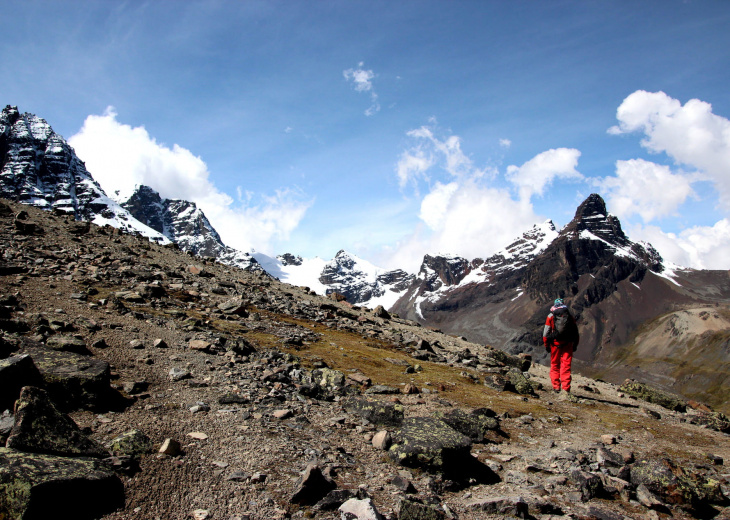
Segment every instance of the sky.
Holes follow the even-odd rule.
[[[424,254],[456,254],[470,259],[490,256],[535,224],[551,218],[559,228],[569,222],[584,197],[598,192],[631,239],[649,241],[670,262],[695,268],[730,269],[730,4],[722,0],[570,1],[427,0],[259,1],[157,1],[4,0],[0,42],[0,102],[43,117],[69,142],[108,195],[124,200],[141,183],[155,188],[163,197],[192,200],[201,207],[227,244],[246,251],[330,259],[342,248],[382,267],[417,272]]]

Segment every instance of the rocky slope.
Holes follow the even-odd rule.
[[[671,331],[655,331],[653,337],[660,338],[672,347],[652,356],[638,355],[636,335],[681,309],[693,312],[708,306],[718,306],[719,313],[727,312],[730,295],[727,271],[698,271],[665,267],[658,253],[648,244],[632,242],[624,233],[617,218],[609,214],[602,198],[594,193],[580,205],[573,220],[558,233],[551,224],[529,232],[506,250],[519,253],[512,255],[498,254],[484,262],[426,257],[421,272],[412,286],[391,309],[401,315],[428,325],[515,353],[529,351],[537,361],[545,362],[546,355],[540,344],[541,331],[552,300],[559,295],[565,297],[578,319],[582,337],[581,346],[576,353],[578,369],[585,373],[618,382],[629,376],[636,376],[685,395],[708,400],[717,405],[728,405],[730,356],[722,339],[729,331],[709,328],[678,338],[671,337]],[[690,381],[693,373],[697,375],[696,384]]]
[[[415,322],[337,302],[263,276],[207,260],[199,262],[173,248],[13,203],[0,203],[0,407],[9,409],[0,418],[0,516],[31,518],[66,516],[111,520],[160,518],[237,519],[305,518],[480,519],[513,517],[551,519],[728,518],[730,426],[725,416],[630,381],[622,387],[576,376],[574,401],[562,401],[550,391],[545,368],[518,357],[418,326]]]

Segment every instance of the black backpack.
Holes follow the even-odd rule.
[[[553,312],[553,318],[554,326],[548,334],[548,340],[556,340],[560,342],[575,342],[577,339],[577,326],[567,307],[560,307]]]

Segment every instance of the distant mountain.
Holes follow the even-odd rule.
[[[426,256],[418,276],[391,309],[400,315],[433,327],[514,353],[530,352],[535,360],[545,362],[546,354],[541,345],[542,327],[554,297],[564,297],[579,321],[581,344],[576,353],[576,365],[582,373],[615,381],[634,376],[687,395],[711,399],[717,388],[730,389],[730,279],[728,271],[700,271],[667,265],[651,244],[631,241],[622,230],[619,220],[608,212],[604,200],[593,193],[578,208],[572,221],[558,233],[550,221],[528,231],[504,250],[485,260]]]
[[[255,257],[267,272],[284,282],[307,287],[319,294],[329,294],[335,292],[343,295],[349,303],[369,307],[381,306],[390,307],[410,284],[415,277],[399,269],[387,271],[341,249],[330,262],[319,259],[303,259],[288,253],[279,256],[275,259],[259,253],[254,253]]]
[[[141,185],[136,188],[134,192],[126,202],[122,203],[122,207],[129,211],[134,217],[160,233],[179,246],[181,250],[203,257],[213,258],[225,264],[251,270],[262,270],[255,258],[248,253],[237,250],[225,245],[217,231],[213,227],[204,214],[193,202],[175,199],[162,199],[158,192],[147,186]]]
[[[7,105],[0,114],[0,197],[43,208],[71,214],[78,220],[87,220],[103,226],[107,224],[131,233],[137,233],[161,243],[169,243],[168,238],[135,219],[129,212],[107,196],[63,137],[55,133],[45,120],[28,113],[20,114],[16,106]]]

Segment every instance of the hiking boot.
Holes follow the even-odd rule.
[[[576,396],[569,391],[563,391],[561,395],[561,400],[566,401],[573,403],[579,403],[580,401]]]

